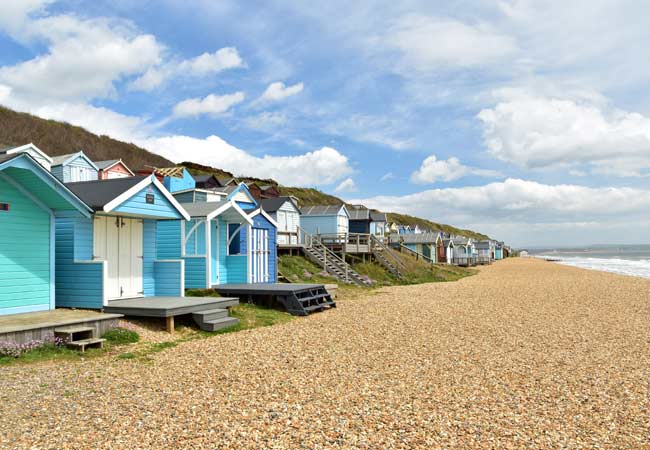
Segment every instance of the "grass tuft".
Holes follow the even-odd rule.
[[[104,333],[102,337],[108,340],[106,341],[113,345],[122,345],[139,342],[140,337],[137,332],[130,330],[124,328],[116,327]]]

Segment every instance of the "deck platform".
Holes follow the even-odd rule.
[[[105,312],[113,313],[117,313],[129,316],[146,317],[158,317],[163,318],[195,313],[196,312],[214,309],[224,309],[238,304],[238,298],[214,297],[144,297],[142,298],[122,299],[109,301],[107,306],[103,307]]]
[[[108,314],[95,311],[66,309],[62,308],[53,310],[0,316],[0,342],[8,342],[21,344],[36,340],[44,340],[53,338],[55,329],[60,327],[76,325],[77,326],[92,327],[95,335],[100,336],[109,329],[117,325],[123,314]]]
[[[203,330],[204,322],[200,316],[204,313],[211,313],[217,311],[224,311],[229,307],[238,305],[240,301],[236,298],[218,297],[143,297],[141,298],[124,299],[109,301],[108,305],[104,307],[104,311],[114,313],[119,313],[128,316],[143,317],[166,318],[166,328],[169,333],[174,333],[174,317],[191,314],[197,323]]]
[[[276,302],[280,304],[289,312],[294,315],[307,315],[314,312],[336,307],[336,304],[323,284],[265,283],[254,284],[249,282],[242,284],[225,284],[212,286],[220,295],[236,296],[258,304]]]

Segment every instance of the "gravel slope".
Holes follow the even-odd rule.
[[[385,288],[371,297],[340,302],[340,308],[279,326],[188,342],[154,355],[151,362],[103,358],[62,365],[51,363],[0,368],[0,446],[4,448],[392,448],[481,447],[486,448],[601,447],[650,447],[650,280],[570,268],[536,260],[512,259],[482,269],[479,275],[451,283]]]

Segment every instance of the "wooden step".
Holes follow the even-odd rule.
[[[201,311],[198,311],[192,314],[193,318],[196,322],[203,321],[203,322],[213,320],[220,319],[228,316],[229,313],[227,309],[219,308],[215,309]]]
[[[212,332],[220,330],[229,327],[237,325],[239,323],[239,319],[232,317],[225,317],[217,319],[202,322],[200,325],[200,328],[205,331],[209,331]]]
[[[81,326],[71,326],[67,327],[54,328],[54,336],[62,340],[67,343],[86,340],[94,338],[95,331],[95,327]]]
[[[102,348],[104,343],[107,339],[99,338],[87,338],[89,339],[84,339],[71,341],[66,343],[67,347],[79,350],[81,353],[85,352],[86,348]]]

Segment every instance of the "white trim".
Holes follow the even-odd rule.
[[[181,229],[181,244],[182,242],[181,249],[181,257],[185,257],[186,256],[185,245],[186,240],[185,235],[185,227],[186,221],[181,221],[180,227]]]
[[[193,220],[197,220],[196,224],[191,228],[187,234],[185,234],[185,221],[181,221],[182,234],[183,238],[182,239],[182,249],[181,256],[186,256],[185,252],[185,248],[187,244],[189,238],[196,230],[200,225],[204,223],[207,225],[209,219],[191,219]],[[197,256],[197,246],[195,241],[194,255]]]
[[[32,143],[30,143],[21,146],[5,150],[6,151],[2,152],[8,155],[23,152],[28,149],[33,149],[38,153],[51,164],[53,163],[52,158],[45,153]]]
[[[190,220],[190,216],[187,212],[165,187],[156,179],[154,175],[151,176],[144,179],[103,206],[103,212],[110,212],[132,197],[143,189],[152,184],[157,188],[158,188],[161,193],[182,216],[186,220]]]
[[[252,283],[252,267],[251,263],[252,253],[251,245],[252,241],[252,227],[249,223],[247,233],[247,283]]]
[[[209,220],[211,220],[220,215],[229,209],[234,208],[239,215],[247,222],[251,225],[253,222],[251,217],[232,200],[231,200],[214,210],[205,217]]]
[[[226,197],[229,195],[226,192],[210,190],[211,189],[197,188],[187,188],[189,189],[177,190],[179,191],[174,191],[173,195],[185,193],[190,192],[201,192],[219,195]]]
[[[206,260],[206,289],[209,289],[211,286],[211,252],[212,246],[211,239],[210,220],[206,219],[205,222],[206,244],[206,250],[205,254]]]
[[[182,258],[180,261],[180,280],[181,284],[180,289],[180,297],[185,297],[185,262]]]
[[[50,256],[49,254],[50,259],[49,264],[50,262],[50,309],[55,309],[56,305],[55,298],[56,300],[55,291],[55,275],[56,277],[55,268],[55,218],[53,214],[50,214]]]
[[[220,269],[221,269],[220,254],[220,227],[219,220],[218,217],[215,223],[217,225],[215,226],[216,230],[216,256],[215,260],[217,265],[216,280],[216,284],[221,284]]]
[[[267,213],[260,207],[254,211],[248,216],[252,218],[260,214],[262,214],[277,230],[278,226],[278,223]]]

